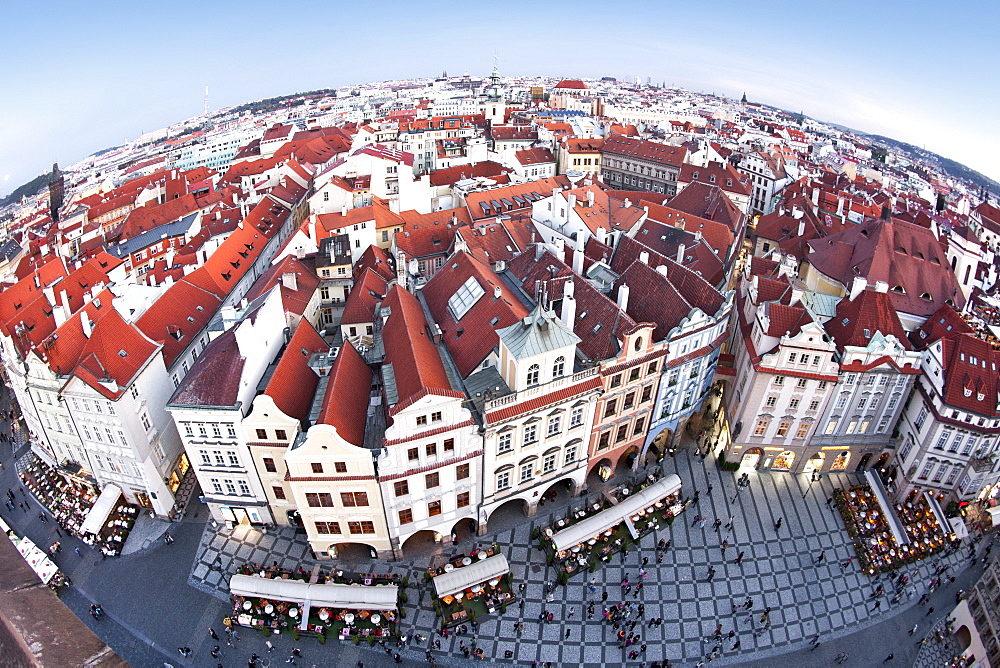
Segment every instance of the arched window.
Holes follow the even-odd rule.
[[[635,341],[634,347],[635,351],[639,351],[642,347],[643,341],[642,337],[637,337]]]
[[[531,386],[533,385],[537,385],[539,381],[539,364],[533,364],[528,368],[527,379],[527,385]]]
[[[554,361],[552,375],[554,379],[563,376],[564,372],[565,362],[565,358],[561,356]]]

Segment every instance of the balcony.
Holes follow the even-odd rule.
[[[595,366],[572,375],[562,377],[545,384],[533,386],[517,392],[495,399],[486,402],[484,408],[487,412],[508,405],[515,404],[533,397],[551,393],[576,384],[599,374],[599,368]]]

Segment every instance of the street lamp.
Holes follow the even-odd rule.
[[[811,487],[811,484],[819,479],[818,471],[813,470],[810,477],[809,484],[807,485],[802,497],[804,500]]]

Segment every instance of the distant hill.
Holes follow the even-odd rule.
[[[29,182],[19,187],[7,196],[7,197],[0,199],[0,208],[5,207],[20,200],[24,196],[33,196],[44,188],[47,188],[52,172],[48,172],[40,175]]]
[[[994,194],[1000,194],[1000,183],[986,176],[981,173],[955,161],[919,147],[887,137],[859,132],[857,133],[895,148],[901,151],[911,158],[920,159],[936,167],[954,178],[965,180],[989,191]]]

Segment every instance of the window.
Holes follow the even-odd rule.
[[[228,452],[229,466],[239,466],[240,462],[238,456],[235,451]],[[158,447],[160,447],[158,443]]]
[[[630,392],[625,396],[623,404],[623,410],[632,408],[634,406],[635,398],[635,392]]]
[[[435,412],[432,412],[431,417],[431,421],[434,422],[438,422],[442,420],[442,413],[439,411]]]
[[[857,403],[857,409],[863,409],[866,407],[867,403],[867,397],[862,397]]]
[[[439,486],[439,475],[438,471],[433,473],[427,474],[425,476],[425,485],[427,489],[430,489]]]
[[[583,406],[578,406],[573,408],[571,413],[570,428],[574,428],[583,424],[583,414],[584,410]]]
[[[405,509],[398,511],[399,523],[400,525],[411,523],[413,520],[412,513],[412,509]]]
[[[939,466],[933,477],[932,481],[935,483],[939,483],[948,467],[948,463],[942,462]]]
[[[641,370],[639,367],[634,367],[636,368],[631,369],[629,375],[629,382],[635,381],[635,380],[639,379]]]
[[[941,434],[935,446],[936,449],[944,449],[951,436],[951,430],[944,430]]]
[[[622,380],[622,374],[617,374],[611,378],[610,388],[616,388],[621,386]]]
[[[275,431],[275,436],[277,440],[287,440],[286,430],[280,430],[280,429]]]
[[[765,403],[765,407],[769,408],[773,408],[776,405],[777,397],[771,396],[772,397],[768,397]]]
[[[836,404],[836,408],[840,409],[845,407],[847,403],[848,399],[848,394],[844,393],[839,396]]]
[[[916,420],[914,424],[917,429],[920,430],[926,419],[928,412],[926,407],[922,407]]]
[[[539,381],[539,371],[540,369],[538,364],[532,364],[528,369],[526,382],[528,386],[538,385]]]
[[[928,461],[918,477],[921,479],[925,479],[928,477],[936,462],[936,460],[932,460]]]
[[[554,379],[563,376],[564,372],[565,362],[565,358],[561,356],[554,361],[553,367],[553,371],[552,376]]]
[[[411,448],[407,450],[408,461],[416,461],[419,457],[419,452],[418,448]]]
[[[409,494],[408,481],[404,480],[394,482],[394,494],[396,497],[403,496]]]
[[[510,470],[504,471],[497,474],[497,482],[496,486],[497,490],[502,490],[510,488]]]
[[[149,431],[151,427],[151,424],[146,413],[141,414],[141,422],[145,431]]]
[[[965,433],[959,432],[956,437],[948,448],[949,452],[957,452],[964,440]]]
[[[647,370],[647,376],[656,372],[658,367],[656,361],[649,363]]]
[[[312,507],[333,507],[333,503],[332,494],[328,493],[306,493],[307,506]]]
[[[184,423],[183,422],[186,435],[190,437],[194,436],[194,432],[191,423]]]
[[[417,416],[416,418],[416,422],[417,426],[423,426],[427,425],[427,417],[428,416],[425,415],[421,416]]]
[[[352,507],[367,506],[369,505],[368,501],[367,492],[341,492],[342,504],[346,507]]]
[[[498,454],[503,454],[512,451],[512,438],[513,432],[508,431],[499,434],[498,443]]]
[[[856,374],[852,373],[847,375],[846,380],[846,384],[851,385],[855,384],[856,380]]]
[[[784,377],[782,376],[775,376],[774,381],[774,385],[778,386],[782,386],[784,383]]]
[[[352,521],[348,523],[348,527],[351,534],[375,534],[374,523],[370,521]]]
[[[436,456],[437,449],[436,448],[436,443],[426,444],[426,453],[427,457]]]
[[[828,384],[828,381],[822,380],[824,381],[819,381],[818,385],[818,389],[822,391],[826,389]]]
[[[604,418],[610,417],[616,414],[617,410],[617,399],[611,399],[606,402],[604,414]]]
[[[441,501],[439,500],[428,502],[428,516],[436,516],[441,514]]]
[[[786,436],[791,426],[791,422],[787,421],[781,421],[777,430],[776,434],[778,437],[782,437]]]
[[[335,462],[335,471],[338,473],[347,473],[347,466],[345,462]]]
[[[201,460],[202,466],[211,466],[211,457],[207,451],[200,451]],[[272,467],[273,465],[273,459],[272,461]],[[266,466],[266,460],[265,463]]]
[[[803,389],[807,387],[808,382],[807,379],[801,378],[797,380],[797,388]]]
[[[555,470],[556,460],[556,453],[551,453],[544,456],[543,467],[542,471],[543,475],[551,472]]]
[[[789,403],[789,409],[793,410],[798,408],[800,401],[799,399],[791,399]]]
[[[232,495],[236,495],[236,487],[232,480],[228,479],[225,479],[225,483],[227,491],[227,494]]]
[[[790,352],[788,358],[788,362],[791,364],[795,364],[797,359],[797,354],[794,352]]]
[[[279,485],[272,486],[272,490],[275,498],[279,500],[285,500],[286,498],[285,492],[283,487]]]
[[[599,440],[598,449],[601,450],[606,449],[610,444],[610,431],[606,431],[601,434]]]
[[[241,495],[248,496],[251,494],[250,488],[248,484],[245,480],[239,480],[238,483]]]
[[[569,464],[576,461],[577,451],[577,444],[567,445],[565,457],[565,464]]]
[[[457,495],[457,507],[460,508],[468,507],[470,504],[470,492],[462,492]]]
[[[525,426],[524,431],[524,444],[529,444],[533,443],[537,441],[537,424],[530,424]]]
[[[893,394],[889,400],[886,406],[886,410],[893,410],[898,403],[900,396],[899,394]]]
[[[642,390],[640,398],[640,403],[645,403],[651,399],[651,394],[653,386],[652,384],[647,384]]]
[[[817,366],[819,365],[821,360],[821,356],[817,355],[812,357],[812,364],[813,366]]]
[[[265,440],[267,437],[267,433],[265,429],[257,429],[255,430],[256,434],[256,438],[260,440]]]
[[[797,439],[805,438],[809,430],[809,424],[805,423],[800,423],[795,436]]]
[[[454,451],[454,438],[448,438],[443,441],[443,449],[445,452]]]
[[[532,479],[533,475],[533,466],[531,463],[521,464],[520,473],[520,482],[523,483],[528,481]]]
[[[215,450],[213,453],[216,466],[225,466],[225,458],[223,452],[219,450]]]
[[[639,435],[643,432],[645,421],[645,415],[636,419],[633,429],[633,436]]]
[[[235,428],[233,424],[228,424],[226,425],[227,429],[227,433],[229,437],[235,438],[236,436]]]
[[[311,469],[313,473],[323,473],[323,464],[315,462],[311,464]]]
[[[547,437],[551,437],[555,436],[559,434],[561,430],[561,416],[559,415],[549,416],[547,430]]]
[[[316,521],[315,523],[317,534],[340,534],[341,532],[338,522]]]
[[[766,432],[768,425],[768,420],[764,419],[759,419],[756,425],[754,432],[754,436],[764,436]]]

